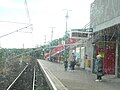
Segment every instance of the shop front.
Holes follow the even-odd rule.
[[[104,74],[113,74],[114,76],[115,72],[115,66],[116,60],[115,62],[116,58],[115,59],[116,52],[115,54],[116,50],[115,52],[116,47],[115,42],[97,42],[95,45],[95,56],[99,54],[100,56],[101,54],[104,64]]]
[[[120,56],[119,58],[120,54],[120,31],[119,27],[120,29],[120,24],[119,24],[112,26],[108,28],[101,30],[97,31],[99,32],[94,32],[93,35],[93,43],[91,44],[95,45],[92,47],[94,48],[93,51],[93,73],[94,71],[94,67],[96,56],[97,54],[101,54],[103,58],[104,62],[104,73],[107,74],[114,75],[118,77],[120,77]]]

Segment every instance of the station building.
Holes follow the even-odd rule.
[[[94,29],[93,30],[92,40],[93,50],[93,73],[94,71],[94,62],[97,54],[101,54],[103,56],[104,64],[104,73],[106,74],[117,75],[115,76],[120,77],[120,4],[119,6],[120,0],[96,0],[91,4],[90,17],[90,28]]]

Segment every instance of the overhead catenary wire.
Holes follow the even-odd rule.
[[[14,33],[17,32],[21,31],[22,30],[31,26],[33,25],[31,24],[27,26],[19,29],[11,32],[4,35],[0,36],[0,38],[2,38],[9,35]]]
[[[27,0],[25,0],[25,8],[28,20],[29,24],[31,24],[31,20],[29,11],[27,3]]]
[[[11,32],[4,35],[0,36],[0,38],[2,38],[11,34],[15,33],[16,32],[20,32],[22,30],[31,26],[33,26],[33,24],[31,24],[31,21],[29,12],[27,4],[27,1],[25,0],[25,5],[28,19],[29,23],[24,23],[18,22],[8,21],[4,21],[0,20],[0,22],[12,23],[19,24],[24,24],[28,25],[28,26],[21,28],[17,30]],[[33,30],[33,27],[31,27],[31,30]],[[32,33],[30,32],[24,32],[27,33]]]
[[[28,20],[28,23],[31,24],[31,19],[29,10],[27,0],[25,0],[24,3],[25,4],[25,8]],[[33,32],[32,34],[33,30],[33,25],[31,28],[31,37],[32,35],[31,40],[33,44]],[[28,31],[28,33],[29,33],[29,32]]]
[[[19,24],[23,24],[30,25],[27,23],[20,22],[8,21],[0,20],[0,22],[6,23],[10,23]]]

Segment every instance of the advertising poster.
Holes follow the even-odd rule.
[[[85,47],[81,47],[81,63],[80,67],[83,68],[85,68]]]
[[[80,47],[77,47],[76,50],[76,59],[78,63],[80,59]]]

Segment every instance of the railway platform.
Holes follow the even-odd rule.
[[[103,77],[103,81],[102,82],[98,82],[94,81],[96,80],[96,75],[91,72],[80,69],[77,67],[76,66],[75,71],[68,71],[70,70],[66,71],[64,70],[64,66],[63,64],[55,63],[44,60],[42,60],[38,59],[38,62],[41,67],[45,73],[47,77],[48,77],[53,88],[53,90],[120,90],[120,78],[117,78],[111,75],[106,75]]]

